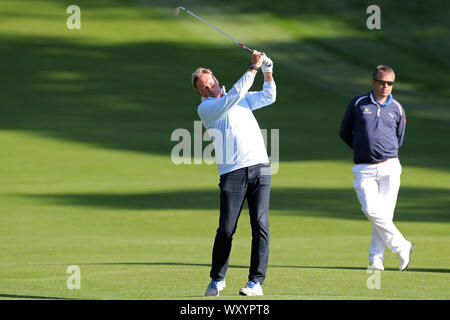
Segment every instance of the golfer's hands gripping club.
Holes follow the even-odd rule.
[[[264,55],[266,54],[254,50],[252,53],[252,64],[257,68],[263,68],[264,80],[265,82],[269,82],[273,81],[272,71],[273,69],[273,63],[269,58]],[[258,72],[254,69],[252,69],[248,72],[255,74]],[[266,58],[266,65],[264,65],[264,61]]]
[[[264,59],[264,53],[258,52],[260,51],[253,50],[252,55],[252,64],[259,69],[259,67],[260,69]]]
[[[263,63],[262,61],[261,70],[265,73],[272,73],[273,71],[273,63],[271,59],[264,54]]]

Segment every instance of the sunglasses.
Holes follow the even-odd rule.
[[[392,86],[394,84],[393,80],[392,82],[390,81],[386,81],[374,79],[374,81],[375,81],[381,85],[384,86],[386,84],[388,84],[388,86]]]

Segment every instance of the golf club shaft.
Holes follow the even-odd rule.
[[[232,40],[240,46],[251,53],[254,51],[252,50],[232,37],[219,29],[205,20],[193,13],[187,9],[183,7],[178,7],[188,13],[194,17],[202,21],[207,24],[211,27],[215,29],[227,37]]]

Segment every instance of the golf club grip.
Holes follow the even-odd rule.
[[[253,53],[253,50],[249,48],[243,44],[237,41],[235,42],[237,43],[243,48],[251,53]]]

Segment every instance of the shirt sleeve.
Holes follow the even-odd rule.
[[[402,145],[404,137],[406,125],[406,117],[405,112],[402,106],[399,106],[400,110],[401,110],[401,114],[397,128],[398,145],[399,147]]]
[[[274,81],[270,81],[268,82],[264,82],[262,91],[254,92],[249,92],[246,96],[247,101],[252,111],[264,107],[273,103],[276,101],[276,85]]]
[[[198,109],[198,113],[201,119],[204,124],[213,121],[217,120],[224,116],[227,112],[245,96],[252,85],[255,77],[254,73],[247,71],[234,85],[229,91],[220,98],[216,99],[209,99],[205,100],[199,105]]]
[[[340,136],[348,146],[353,149],[353,141],[354,113],[354,100],[352,100],[348,106],[342,120],[340,131]]]

